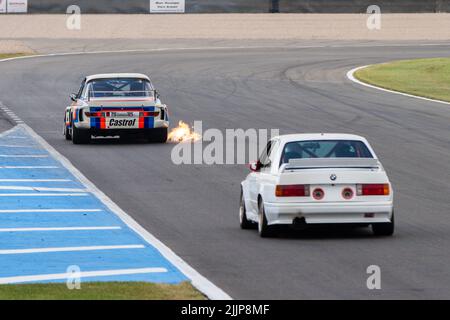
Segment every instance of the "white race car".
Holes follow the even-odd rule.
[[[64,134],[67,140],[72,140],[74,144],[88,143],[92,136],[119,136],[133,134],[139,134],[154,142],[166,143],[168,133],[169,123],[167,106],[161,103],[158,92],[154,88],[148,76],[141,74],[99,74],[85,77],[77,94],[71,94],[72,105],[66,108]]]
[[[311,224],[342,224],[371,225],[375,235],[393,235],[394,229],[393,193],[391,184],[383,167],[366,139],[357,135],[341,134],[295,134],[276,137],[270,140],[260,159],[249,166],[252,171],[241,184],[241,198],[239,214],[241,228],[248,229],[258,225],[259,234],[263,237],[274,236],[279,225],[292,225],[303,228]]]

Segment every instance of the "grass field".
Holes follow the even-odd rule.
[[[354,76],[359,80],[373,85],[392,90],[416,95],[450,102],[450,58],[433,58],[431,59],[422,59],[398,61],[370,66],[366,68],[358,70]]]
[[[65,284],[32,284],[10,285],[0,285],[0,300],[205,300],[204,296],[194,288],[191,284],[187,282],[177,285],[159,284],[139,282],[109,282],[99,283],[81,283],[81,290],[69,290]]]
[[[16,57],[29,55],[30,54],[22,53],[0,53],[0,60],[3,59],[11,58]]]

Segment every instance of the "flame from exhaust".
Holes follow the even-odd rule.
[[[188,124],[182,121],[179,121],[178,127],[175,128],[171,130],[168,136],[168,140],[172,142],[179,143],[191,141],[194,142],[199,140],[202,138],[201,135],[195,132],[190,128]]]

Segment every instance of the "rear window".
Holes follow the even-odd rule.
[[[111,97],[153,97],[154,92],[151,84],[148,80],[144,79],[134,78],[119,78],[115,79],[98,79],[90,81],[87,86],[87,92],[89,96],[94,98]]]
[[[287,163],[292,159],[315,158],[373,158],[373,156],[364,142],[353,140],[314,140],[312,141],[300,141],[287,143],[284,147],[281,159],[281,164]]]

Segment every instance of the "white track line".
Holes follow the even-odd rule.
[[[18,124],[20,124],[24,123],[15,113],[8,108],[2,104],[0,104],[0,109],[6,113],[10,118]],[[1,63],[1,59],[0,61]]]
[[[54,166],[0,166],[0,169],[57,169],[60,167]]]
[[[0,158],[47,158],[50,156],[46,155],[14,155],[0,154]]]
[[[86,193],[6,193],[4,194],[0,194],[0,197],[76,197],[87,196],[90,194]]]
[[[105,230],[118,230],[122,228],[117,226],[116,226],[113,226],[109,227],[65,227],[43,228],[0,228],[0,233],[3,232],[31,232],[50,231],[84,231]]]
[[[89,251],[110,250],[133,249],[142,249],[146,247],[143,245],[116,245],[114,246],[91,246],[69,247],[42,248],[18,249],[10,249],[0,250],[0,255],[28,254],[39,253],[67,252]]]
[[[73,180],[67,179],[0,179],[0,182],[70,182]]]
[[[11,148],[35,148],[38,146],[32,145],[12,145],[2,144],[4,145],[0,145],[0,147]]]
[[[91,271],[87,271],[75,273],[75,275],[83,278],[109,276],[131,275],[138,274],[165,273],[169,271],[164,268],[141,268],[139,269],[125,269],[113,270]],[[58,274],[34,275],[28,276],[24,276],[8,277],[0,278],[0,284],[9,284],[29,282],[58,280],[73,279],[74,273],[62,273]]]
[[[17,126],[16,126],[12,128],[0,133],[0,138],[2,138],[9,135],[14,132],[14,134],[17,130]],[[3,107],[3,105],[1,101],[0,102],[0,109],[4,108]],[[1,63],[1,59],[0,61]]]
[[[363,66],[357,67],[347,72],[347,75],[346,75],[349,80],[354,82],[360,85],[374,89],[386,92],[400,95],[408,97],[422,100],[430,102],[438,103],[448,105],[450,105],[450,103],[449,102],[418,96],[397,91],[387,89],[366,83],[363,82],[357,79],[354,75],[358,70],[363,69],[370,66],[371,65],[365,65],[367,66]]]
[[[0,214],[21,213],[86,213],[101,212],[104,210],[100,209],[20,209],[16,210],[0,210]]]
[[[180,51],[191,51],[206,50],[210,51],[225,50],[231,50],[242,49],[246,50],[253,49],[306,49],[329,48],[350,48],[395,47],[410,47],[412,44],[385,44],[369,44],[355,45],[351,44],[347,45],[310,45],[288,46],[272,46],[268,45],[252,46],[221,46],[211,47],[213,46],[205,47],[184,47],[162,48],[138,49],[108,50],[70,52],[53,53],[24,56],[14,57],[4,59],[0,59],[0,63],[5,62],[25,59],[29,59],[64,56],[89,55],[117,53],[148,53],[157,52]],[[449,46],[444,43],[421,43],[413,45],[418,47],[435,46]]]
[[[89,190],[84,189],[74,188],[52,188],[42,187],[22,186],[0,186],[0,190],[14,190],[33,191],[37,191],[42,192],[42,191],[63,192],[80,192],[85,193]]]

